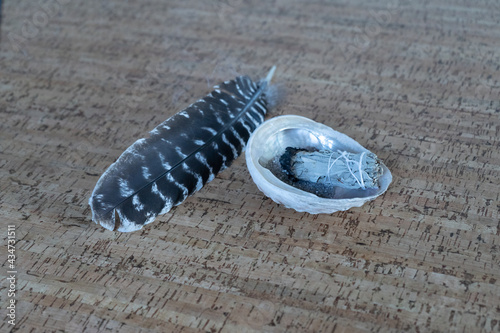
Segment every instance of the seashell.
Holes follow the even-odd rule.
[[[353,207],[359,207],[368,201],[372,200],[384,193],[387,189],[392,180],[392,176],[388,168],[379,159],[380,175],[378,179],[378,187],[372,188],[366,188],[348,189],[336,187],[333,197],[321,197],[313,193],[298,188],[276,176],[276,170],[272,170],[274,161],[284,154],[288,147],[319,151],[326,150],[334,152],[346,152],[356,154],[364,153],[373,154],[350,137],[322,124],[301,116],[289,115],[276,117],[264,122],[253,133],[248,141],[245,155],[248,169],[254,182],[263,193],[277,203],[281,204],[300,212],[307,212],[312,214],[325,213],[329,214],[334,212],[347,210]]]

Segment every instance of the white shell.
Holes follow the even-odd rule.
[[[392,175],[386,166],[382,162],[383,173],[379,180],[379,189],[362,189],[346,191],[339,199],[331,199],[319,197],[314,194],[298,189],[279,180],[271,171],[264,167],[269,160],[282,155],[287,147],[341,150],[354,153],[369,152],[357,142],[346,135],[336,131],[327,126],[304,117],[292,115],[285,115],[276,117],[264,122],[253,133],[248,141],[245,154],[247,166],[254,182],[263,193],[274,201],[300,212],[307,212],[312,214],[325,213],[331,213],[361,206],[368,201],[372,200],[385,192],[392,180]]]

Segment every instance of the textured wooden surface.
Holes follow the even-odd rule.
[[[498,1],[313,1],[177,0],[47,1],[9,1],[4,3],[0,55],[0,205],[3,240],[9,223],[17,227],[17,319],[13,331],[24,332],[385,332],[479,332],[500,331],[500,114],[499,51],[500,6]],[[159,123],[208,92],[213,84],[240,74],[263,76],[272,65],[277,65],[276,80],[288,90],[285,101],[268,116],[299,114],[323,123],[354,138],[383,159],[395,178],[387,193],[363,207],[329,215],[311,215],[287,209],[266,198],[251,181],[242,157],[194,196],[141,231],[128,234],[110,232],[92,223],[87,201],[100,174],[130,145]],[[2,312],[7,303],[5,263],[0,272]],[[3,312],[0,331],[12,330]]]

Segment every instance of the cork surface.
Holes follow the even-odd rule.
[[[0,214],[3,240],[0,295],[2,310],[0,332],[500,332],[500,99],[498,36],[500,25],[499,1],[443,0],[429,2],[391,1],[283,1],[207,0],[87,1],[49,0],[45,1],[10,1],[3,3],[0,52]],[[142,230],[127,234],[108,231],[92,222],[88,199],[100,175],[130,145],[160,123],[210,91],[213,85],[241,74],[261,78],[276,64],[275,81],[287,89],[285,99],[267,117],[293,113],[316,120],[352,137],[380,157],[393,173],[394,181],[384,195],[361,207],[328,215],[312,215],[287,209],[265,197],[251,180],[243,156],[192,197]],[[15,230],[15,295],[9,296],[8,228],[11,224]],[[9,323],[7,306],[15,300],[15,327]]]

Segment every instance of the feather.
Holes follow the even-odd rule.
[[[253,81],[246,76],[241,76],[215,87],[211,93],[168,119],[151,131],[149,137],[140,139],[130,146],[101,176],[89,200],[93,220],[107,229],[128,232],[138,230],[145,225],[154,221],[157,215],[164,214],[201,188],[235,160],[243,150],[250,135],[257,126],[263,122],[267,109],[266,97],[275,66],[265,79],[257,82]]]

